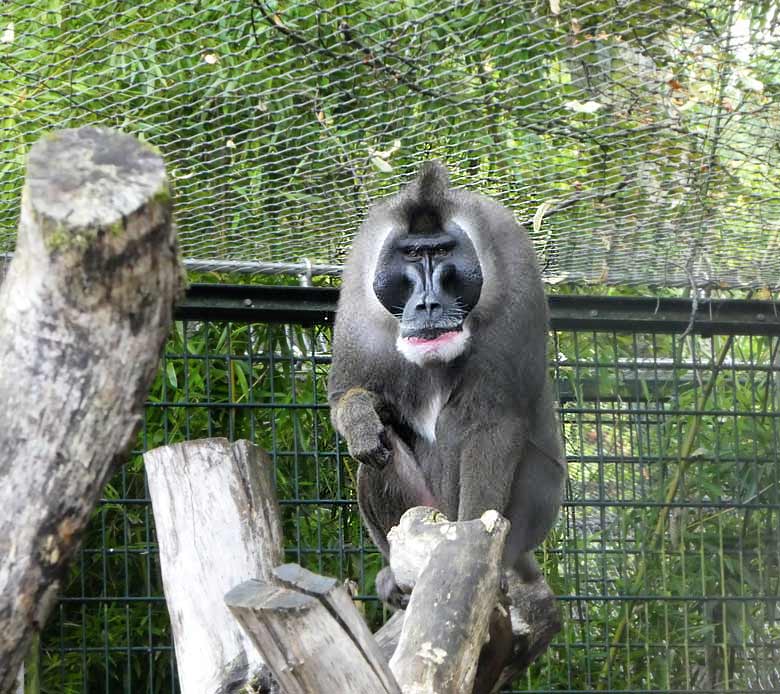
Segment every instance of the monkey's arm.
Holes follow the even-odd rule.
[[[350,455],[362,463],[381,469],[387,465],[391,456],[391,446],[387,439],[384,425],[379,415],[380,399],[374,392],[354,386],[339,396],[333,397],[331,401],[332,420],[336,428],[346,439]]]

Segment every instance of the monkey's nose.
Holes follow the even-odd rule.
[[[430,318],[435,311],[441,310],[442,306],[440,302],[436,298],[426,294],[422,299],[417,302],[416,309],[419,311],[425,311]]]

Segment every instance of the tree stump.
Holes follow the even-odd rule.
[[[171,220],[171,197],[162,160],[152,149],[129,136],[103,129],[85,128],[49,134],[33,146],[28,161],[16,251],[0,290],[0,405],[3,413],[0,439],[0,692],[10,692],[33,633],[44,625],[85,526],[107,480],[136,437],[148,389],[157,370],[160,352],[170,327],[174,302],[183,290],[183,276]]]
[[[267,453],[245,440],[232,444],[225,439],[206,439],[153,449],[144,456],[159,548],[164,589],[172,628],[182,694],[215,694],[237,690],[254,681],[262,681],[265,692],[275,691],[259,653],[224,604],[224,594],[238,584],[256,576],[270,578],[274,567],[281,563],[283,555],[280,514],[274,489],[273,465]]]

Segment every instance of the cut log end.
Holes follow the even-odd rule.
[[[100,128],[86,127],[49,134],[34,145],[28,158],[27,175],[23,193],[16,251],[8,275],[7,283],[22,277],[30,285],[41,283],[41,293],[58,292],[69,306],[92,311],[104,306],[130,319],[133,332],[138,332],[160,295],[179,299],[186,284],[183,268],[179,263],[175,228],[172,222],[171,195],[162,159],[152,148],[128,135]],[[71,279],[67,284],[58,282],[63,275]],[[34,289],[27,293],[32,296],[39,292]]]
[[[34,213],[50,223],[46,225],[52,236],[59,224],[68,229],[72,237],[80,230],[95,228],[116,227],[113,231],[121,230],[124,219],[132,215],[150,201],[169,204],[170,196],[162,158],[153,148],[129,135],[119,133],[104,128],[85,127],[55,132],[39,140],[30,151],[27,167],[27,186]],[[54,239],[66,243],[65,239]]]
[[[288,694],[310,694],[314,692],[338,692],[342,694],[401,694],[368,628],[344,589],[333,579],[316,575],[299,566],[288,564],[277,568],[271,581],[249,580],[232,589],[224,598],[229,609],[251,639],[276,677],[282,690]]]

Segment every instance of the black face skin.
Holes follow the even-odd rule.
[[[373,286],[375,294],[383,306],[401,321],[401,337],[414,337],[433,340],[444,332],[462,330],[463,321],[479,300],[483,280],[481,268],[475,249],[466,233],[455,224],[449,223],[446,228],[418,233],[410,233],[406,230],[389,235],[379,255]]]

